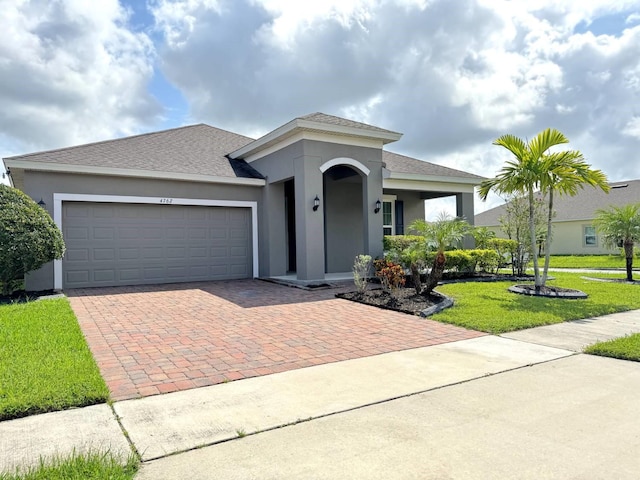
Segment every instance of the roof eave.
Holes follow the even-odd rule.
[[[140,178],[145,178],[169,180],[187,181],[207,183],[230,184],[248,186],[265,186],[267,182],[263,179],[238,177],[227,177],[211,175],[194,174],[181,172],[173,172],[118,168],[89,166],[85,165],[75,165],[51,163],[35,162],[23,160],[17,160],[5,159],[5,163],[12,169],[18,169],[35,171],[101,175]]]
[[[440,176],[420,174],[396,172],[386,169],[384,177],[387,178],[401,180],[424,181],[437,182],[452,183],[478,185],[485,179],[483,178],[475,178],[452,176]]]

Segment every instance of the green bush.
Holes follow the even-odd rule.
[[[470,254],[471,250],[453,250],[446,252],[445,270],[469,273],[473,272],[475,268],[475,263],[472,255]]]
[[[501,257],[496,250],[488,249],[477,249],[468,251],[473,261],[475,270],[476,268],[483,272],[490,272],[492,273],[497,271],[501,262]]]
[[[392,250],[400,252],[410,247],[414,244],[418,242],[424,242],[425,238],[421,236],[415,235],[397,235],[393,236],[389,235],[385,235],[383,238],[383,249],[386,251],[392,251]]]
[[[55,224],[49,214],[24,193],[14,188],[4,185],[0,185],[0,280],[4,294],[9,294],[16,280],[21,280],[26,273],[37,269],[52,260],[62,258],[65,248],[61,232]]]

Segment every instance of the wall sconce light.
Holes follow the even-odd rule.
[[[314,200],[313,211],[317,211],[320,205],[320,200],[318,196],[319,195],[316,195]]]
[[[378,199],[375,204],[374,214],[378,214],[381,209],[382,205],[380,200]]]
[[[11,175],[10,169],[7,167],[5,172],[2,173],[2,179],[6,179],[5,178]]]
[[[40,207],[44,209],[46,208],[46,204],[41,196],[41,200],[38,202],[37,203]]]

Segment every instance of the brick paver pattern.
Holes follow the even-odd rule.
[[[183,390],[311,366],[478,337],[485,334],[413,316],[335,298],[336,289],[308,291],[257,280],[196,283],[150,286],[78,289],[67,292],[72,307],[114,400],[119,400]]]

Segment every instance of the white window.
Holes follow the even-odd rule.
[[[384,195],[382,205],[383,227],[383,235],[395,235],[395,205],[396,195]]]
[[[583,226],[583,238],[584,246],[589,247],[597,247],[597,240],[596,231],[595,227],[591,226]]]

